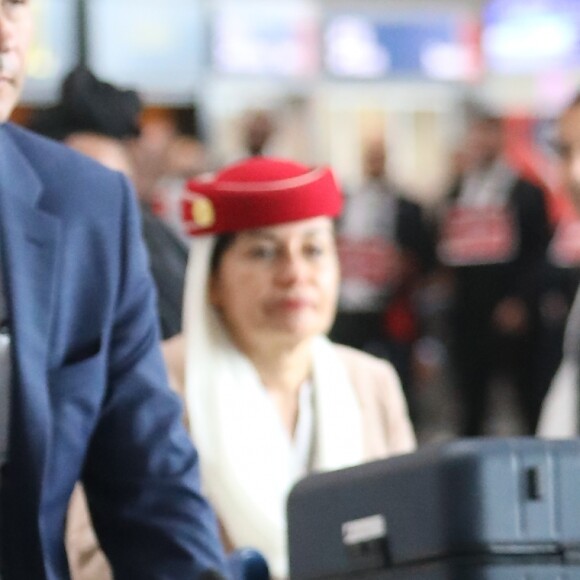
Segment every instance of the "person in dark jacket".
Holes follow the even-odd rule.
[[[544,191],[522,177],[504,161],[502,119],[482,111],[473,116],[468,131],[465,149],[467,168],[448,194],[441,218],[438,246],[438,257],[451,273],[454,287],[453,302],[450,313],[451,361],[462,409],[461,434],[466,436],[483,435],[488,412],[489,393],[492,380],[503,374],[515,387],[527,434],[534,432],[540,409],[537,393],[546,387],[539,384],[534,362],[541,336],[538,307],[538,298],[547,248],[551,235]]]
[[[333,341],[364,350],[390,360],[398,370],[413,417],[415,410],[412,364],[413,347],[420,334],[420,324],[416,299],[416,294],[433,260],[433,242],[421,207],[401,191],[387,176],[385,144],[382,140],[368,142],[363,152],[364,181],[358,189],[346,197],[344,213],[337,227],[342,277],[338,313],[331,335]]]
[[[127,141],[139,135],[139,119],[143,105],[136,91],[123,90],[100,80],[86,67],[80,66],[72,70],[63,82],[60,101],[56,106],[41,111],[32,118],[29,127],[39,133],[62,141],[73,148],[96,159],[108,167],[122,171],[131,178],[134,173],[134,164],[127,146]],[[146,200],[140,200],[142,223],[142,232],[148,252],[149,264],[156,287],[159,319],[163,340],[181,332],[181,320],[184,280],[188,249],[185,244],[166,223],[154,214]]]

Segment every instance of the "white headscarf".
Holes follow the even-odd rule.
[[[291,440],[252,363],[232,343],[216,311],[209,305],[208,290],[211,256],[215,246],[215,236],[207,235],[193,238],[187,272],[184,313],[185,351],[185,398],[193,439],[199,451],[203,487],[235,547],[249,546],[260,550],[266,558],[274,577],[283,578],[288,576],[285,510],[287,495],[295,481],[291,457]],[[314,465],[317,470],[332,470],[363,462],[363,431],[359,405],[345,368],[328,339],[321,336],[313,340],[313,373],[312,378],[315,406],[315,438]]]

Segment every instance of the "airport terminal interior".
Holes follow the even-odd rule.
[[[554,119],[580,86],[580,11],[575,0],[164,0],[38,0],[34,5],[37,30],[23,99],[13,119],[26,125],[37,110],[51,107],[59,100],[62,81],[74,66],[84,64],[101,80],[138,93],[144,105],[136,153],[145,160],[135,178],[138,186],[155,197],[151,202],[169,222],[177,220],[174,195],[154,188],[162,181],[159,155],[176,135],[183,135],[181,159],[175,160],[175,175],[192,176],[215,170],[243,155],[250,116],[261,118],[266,153],[314,165],[330,165],[337,176],[346,197],[353,196],[364,177],[363,153],[368,143],[380,142],[385,150],[387,175],[407,199],[420,205],[429,220],[436,221],[447,193],[462,169],[465,151],[464,133],[474,109],[500,118],[507,129],[506,152],[518,170],[532,174],[543,185],[550,207],[558,205],[557,163],[551,143]],[[445,440],[457,434],[459,411],[449,354],[447,314],[452,290],[435,266],[413,292],[414,316],[420,319],[412,349],[412,376],[405,388],[413,402],[417,431],[421,442]],[[518,434],[526,431],[509,380],[499,375],[494,379],[492,403],[484,432],[491,434]]]

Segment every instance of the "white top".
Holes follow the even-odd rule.
[[[550,438],[566,438],[575,437],[578,433],[578,414],[580,407],[578,396],[580,374],[579,369],[580,347],[580,289],[577,293],[569,315],[564,339],[563,358],[560,366],[553,380],[549,391],[543,404],[537,432],[539,436]]]
[[[292,445],[291,454],[292,466],[291,470],[297,480],[310,473],[313,460],[312,456],[314,447],[314,394],[313,387],[310,381],[306,381],[301,387],[299,393],[298,415]]]
[[[492,164],[488,169],[472,171],[468,173],[463,181],[458,201],[459,205],[476,208],[499,205],[502,206],[508,202],[508,195],[516,179],[516,175],[507,164],[500,160]]]

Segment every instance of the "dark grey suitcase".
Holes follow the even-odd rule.
[[[435,446],[427,446],[416,453],[392,458],[338,471],[310,476],[298,483],[290,493],[288,504],[290,571],[292,580],[331,579],[444,580],[580,580],[580,440],[548,441],[532,438],[489,438],[461,440]]]

